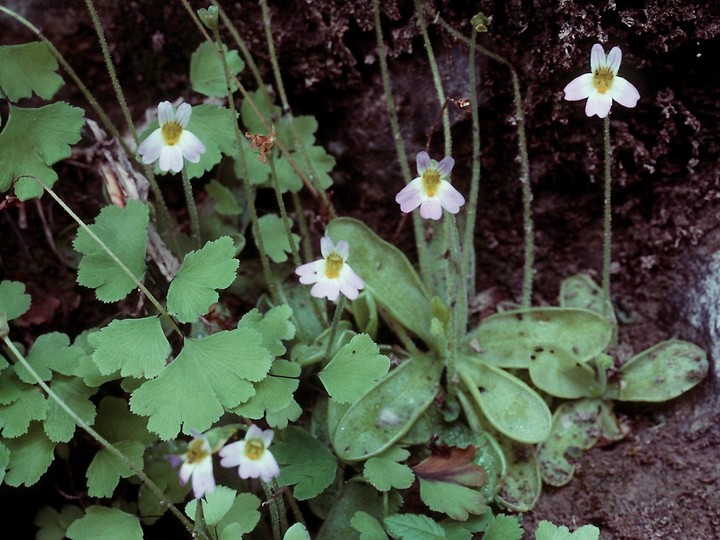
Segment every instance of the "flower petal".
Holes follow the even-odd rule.
[[[258,461],[257,463],[259,471],[259,476],[262,481],[267,483],[280,474],[280,469],[276,460],[270,451],[266,450]]]
[[[417,172],[421,177],[423,173],[427,168],[429,168],[431,164],[431,160],[428,153],[424,151],[422,151],[417,154],[416,158]]]
[[[616,76],[614,77],[612,86],[610,92],[613,99],[622,105],[626,107],[632,108],[636,106],[637,102],[640,98],[640,95],[636,87],[624,78]]]
[[[601,94],[597,92],[595,92],[589,96],[585,109],[586,115],[589,117],[596,115],[601,118],[605,118],[609,113],[612,103],[612,98],[610,93]]]
[[[296,268],[295,272],[300,278],[300,282],[304,284],[309,284],[317,282],[320,275],[324,273],[325,267],[325,260],[324,259],[304,264]]]
[[[457,214],[459,211],[461,206],[465,204],[465,200],[462,194],[457,190],[448,182],[443,182],[440,187],[437,197],[442,207],[452,214]]]
[[[245,440],[241,440],[226,445],[218,452],[221,458],[220,465],[224,467],[234,467],[240,465],[244,458],[245,450]]]
[[[263,442],[265,449],[266,449],[271,445],[274,435],[274,431],[270,429],[266,430],[261,430],[258,436]]]
[[[422,179],[420,178],[416,178],[409,184],[402,189],[396,196],[395,201],[400,204],[402,212],[407,213],[411,212],[421,204],[423,199],[420,190]]]
[[[344,240],[340,240],[335,246],[335,251],[345,262],[349,255],[349,246],[348,242]]]
[[[593,46],[591,52],[591,72],[595,72],[598,68],[606,66],[606,57],[603,46],[598,43]]]
[[[353,271],[349,265],[345,264],[342,269],[339,278],[341,281],[347,283],[354,288],[360,290],[364,288],[365,284],[363,280]]]
[[[212,459],[208,456],[199,463],[198,463],[192,476],[192,484],[194,497],[199,500],[206,493],[214,491],[216,485],[213,474]]]
[[[310,292],[311,295],[317,298],[322,298],[326,297],[330,300],[334,301],[338,298],[340,290],[340,286],[337,280],[320,279],[315,283]]]
[[[195,467],[191,464],[187,462],[184,462],[179,471],[179,477],[181,485],[185,485],[192,475]]]
[[[175,119],[175,114],[174,109],[172,105],[169,101],[162,101],[158,106],[158,117],[159,123],[161,127],[165,124]]]
[[[137,151],[141,157],[141,161],[146,164],[152,163],[158,159],[164,146],[164,142],[160,128],[158,128],[149,135],[140,145]]]
[[[420,214],[422,218],[428,219],[439,220],[442,216],[442,207],[439,200],[434,199],[423,201],[420,207]]]
[[[181,149],[176,145],[170,146],[164,145],[160,153],[159,166],[162,171],[166,171],[171,170],[176,173],[180,172],[183,167],[183,158]]]
[[[607,59],[607,67],[609,67],[614,76],[616,75],[619,69],[621,63],[622,57],[622,53],[620,47],[613,47],[608,54]]]
[[[184,128],[188,125],[192,112],[192,106],[188,103],[182,103],[177,109],[175,116],[175,120]]]
[[[448,156],[440,161],[435,169],[440,173],[442,179],[449,178],[450,174],[455,163],[455,161],[452,157]]]
[[[586,73],[572,80],[564,89],[565,94],[564,99],[570,101],[574,101],[584,99],[590,96],[590,94],[594,91],[593,82],[593,73]]]
[[[321,253],[323,258],[327,258],[335,249],[334,243],[329,236],[325,236],[321,238]]]
[[[180,148],[185,159],[192,163],[196,163],[200,161],[200,157],[207,149],[200,139],[191,132],[187,130],[183,130],[177,144]]]

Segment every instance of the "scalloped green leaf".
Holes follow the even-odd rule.
[[[535,535],[536,540],[599,540],[600,530],[598,527],[591,525],[582,526],[571,533],[567,527],[555,525],[547,521],[540,521],[537,528]]]
[[[5,445],[0,442],[0,483],[2,483],[4,479],[7,468],[10,458],[10,451]]]
[[[5,94],[10,101],[16,102],[21,99],[31,97],[33,93],[46,100],[50,100],[64,83],[62,77],[57,73],[58,61],[44,42],[30,42],[17,45],[9,45],[0,47],[0,65],[4,66],[0,72],[0,93]]]
[[[176,317],[179,321],[185,323],[194,322],[208,311],[211,305],[219,300],[219,295],[215,289],[224,289],[230,286],[235,279],[239,262],[235,257],[234,243],[228,235],[215,240],[208,242],[199,250],[186,254],[180,269],[170,285],[167,296],[167,305],[169,313]]]
[[[31,303],[31,299],[30,295],[26,293],[25,285],[21,282],[6,280],[0,281],[0,315],[4,315],[7,321],[15,319],[23,315],[29,308]]]
[[[38,337],[27,355],[26,360],[43,381],[51,380],[54,372],[71,376],[79,364],[80,358],[84,355],[84,351],[79,347],[71,345],[67,335],[55,331]],[[14,367],[16,373],[23,382],[30,384],[34,384],[36,380],[23,365],[18,363]]]
[[[138,280],[142,280],[146,269],[145,260],[148,235],[147,231],[149,219],[148,207],[139,201],[131,200],[124,209],[110,204],[103,208],[90,229],[131,272]],[[84,229],[79,229],[73,244],[74,249],[84,255],[79,263],[77,279],[79,284],[96,289],[96,297],[102,302],[115,302],[124,298],[137,287],[136,282],[124,273],[110,256]]]
[[[219,214],[229,216],[237,216],[243,213],[243,208],[239,203],[234,193],[227,187],[213,178],[206,186],[206,190],[211,196],[215,203],[215,209]]]
[[[524,531],[520,525],[519,518],[515,516],[509,516],[502,514],[493,517],[492,521],[489,523],[482,540],[521,540]]]
[[[17,398],[8,404],[0,406],[0,430],[4,438],[15,438],[26,434],[31,427],[32,420],[44,420],[47,415],[47,402],[38,387],[24,384]]]
[[[435,340],[431,333],[431,320],[429,295],[417,274],[405,255],[394,246],[384,241],[363,223],[351,218],[337,218],[328,224],[327,233],[335,241],[346,240],[350,247],[350,264],[355,272],[364,280],[367,290],[371,292],[378,304],[387,309],[394,318],[432,347]]]
[[[252,309],[244,315],[238,323],[237,328],[250,328],[260,333],[263,338],[263,344],[271,354],[277,357],[286,354],[286,348],[282,341],[292,340],[295,336],[295,327],[291,319],[293,312],[290,306],[282,304],[274,307],[262,315],[257,308]]]
[[[98,390],[94,388],[88,388],[81,379],[60,376],[54,378],[50,385],[51,388],[61,399],[69,407],[83,420],[89,425],[93,424],[96,414],[95,405],[88,399]],[[54,442],[67,442],[72,438],[76,428],[76,422],[54,399],[48,399],[47,415],[44,421],[44,430],[50,440]]]
[[[204,40],[199,47],[192,53],[190,65],[190,82],[194,91],[210,97],[227,97],[227,88],[225,76],[225,69],[222,62],[218,56],[218,52],[215,45]],[[244,67],[244,63],[236,50],[228,50],[227,46],[223,45],[225,59],[231,74],[231,90],[235,92],[237,87],[232,78],[242,71]]]
[[[33,177],[37,178],[44,182],[48,187],[52,187],[59,177],[50,166],[72,155],[70,146],[80,141],[80,131],[84,123],[84,110],[59,102],[33,109],[19,108],[9,104],[9,117],[0,135],[0,162],[4,164],[0,169],[0,192],[8,191],[14,182],[15,193],[21,201],[42,196],[43,188]]]
[[[95,348],[92,358],[103,375],[108,375],[119,371],[122,377],[151,378],[157,376],[164,367],[171,352],[171,347],[165,335],[158,317],[155,316],[137,319],[114,320],[107,326],[89,337],[89,341]]]
[[[576,308],[544,307],[513,310],[495,314],[481,321],[480,325],[468,334],[463,341],[464,352],[476,361],[507,368],[528,368],[539,348],[550,347],[559,347],[574,354],[581,362],[585,362],[605,351],[611,341],[612,331],[610,323],[600,315],[590,310]]]
[[[351,527],[360,533],[360,540],[387,540],[388,538],[382,525],[378,519],[364,511],[359,511],[355,513],[350,522]]]
[[[157,436],[147,431],[147,420],[131,413],[127,399],[107,396],[100,401],[95,422],[93,426],[98,433],[111,443],[126,440],[135,440],[147,445],[157,441]]]
[[[306,500],[315,497],[325,490],[335,479],[337,464],[335,457],[330,450],[316,439],[308,432],[299,427],[292,426],[282,431],[281,439],[272,448],[273,454],[281,466],[281,471],[278,480],[281,485],[294,486],[293,493],[298,500]]]
[[[378,491],[386,492],[392,489],[406,489],[410,487],[414,481],[415,476],[412,470],[405,464],[400,462],[405,461],[410,455],[409,451],[403,448],[393,446],[381,454],[367,460],[364,466],[363,475]]]
[[[301,523],[296,523],[288,528],[288,529],[283,537],[283,540],[311,540],[311,537],[306,527]]]
[[[61,540],[66,538],[66,529],[76,520],[83,516],[83,511],[79,506],[64,505],[59,513],[55,508],[48,506],[43,507],[38,513],[34,519],[34,523],[39,529],[36,536],[36,540]]]
[[[288,259],[288,255],[292,250],[285,228],[283,221],[280,216],[273,214],[266,214],[258,220],[263,243],[267,253],[273,262],[278,263],[286,262]],[[299,246],[300,238],[297,234],[291,232],[295,246]],[[293,224],[291,219],[290,228]]]
[[[239,493],[236,496],[231,507],[228,511],[218,522],[217,529],[222,532],[219,540],[230,540],[238,537],[237,533],[243,534],[252,532],[255,528],[260,520],[261,516],[260,510],[261,504],[261,500],[256,496],[251,493]],[[229,534],[232,531],[236,533],[233,535]]]
[[[335,158],[327,153],[325,149],[319,146],[310,146],[306,148],[307,157],[301,152],[291,152],[290,157],[298,168],[306,178],[314,180],[313,184],[324,190],[330,187],[333,182],[329,174],[335,166],[336,162]],[[301,178],[286,156],[282,155],[274,162],[281,193],[291,192],[298,193],[303,187],[303,183]]]
[[[115,490],[121,478],[131,478],[135,473],[129,468],[127,464],[107,449],[103,447],[94,457],[86,471],[86,476],[88,488],[88,495],[92,497],[112,497]],[[114,442],[113,446],[132,462],[137,469],[142,470],[145,447],[141,442],[128,440]]]
[[[215,490],[209,492],[204,496],[203,513],[205,524],[211,527],[216,525],[228,512],[234,503],[237,492],[230,488],[223,486],[217,486]],[[186,515],[192,520],[196,522],[197,500],[194,499],[187,504],[185,510]]]
[[[271,366],[272,356],[262,344],[262,336],[248,327],[229,331],[223,331],[201,339],[186,339],[183,349],[173,362],[166,366],[157,378],[147,381],[134,391],[130,402],[133,413],[149,416],[148,429],[156,433],[164,440],[175,438],[182,428],[184,432],[194,429],[200,431],[208,429],[224,412],[248,400],[255,393],[251,381],[256,382],[265,378]]]
[[[387,531],[395,538],[402,540],[445,540],[446,537],[443,529],[438,523],[428,516],[415,514],[394,514],[384,518],[384,523]]]
[[[352,403],[360,398],[388,372],[390,365],[389,357],[380,354],[377,344],[366,334],[359,334],[340,349],[318,375],[331,398],[340,403]]]
[[[544,400],[528,385],[516,377],[495,366],[479,363],[471,368],[460,366],[459,371],[462,382],[474,399],[487,419],[497,430],[513,440],[530,444],[541,442],[549,436],[552,420],[551,414]]]
[[[619,377],[608,386],[607,398],[623,401],[635,401],[658,402],[670,400],[693,388],[705,378],[709,369],[709,365],[705,351],[693,343],[680,340],[667,340],[643,351],[629,360],[621,367]]]
[[[10,459],[4,482],[8,485],[15,487],[22,485],[30,486],[36,483],[48,469],[54,458],[54,451],[56,444],[49,440],[43,431],[40,423],[34,421],[26,434],[15,439],[8,439],[4,441],[10,452]]]
[[[595,372],[589,363],[582,362],[573,354],[557,346],[550,347],[539,347],[537,352],[529,367],[529,375],[534,385],[541,390],[553,396],[568,399],[575,399],[585,397],[601,397],[602,389],[595,376]]]
[[[233,409],[234,413],[240,416],[257,420],[262,418],[269,414],[279,413],[294,403],[293,395],[299,386],[301,367],[297,364],[276,358],[267,377],[255,385],[255,394],[246,402]],[[266,419],[272,428],[278,426],[270,423],[270,419]]]
[[[426,355],[418,355],[392,371],[349,408],[340,419],[335,430],[331,435],[332,444],[339,458],[345,461],[355,461],[369,458],[382,452],[408,432],[415,422],[432,403],[439,389],[439,382],[443,364]]]
[[[142,540],[144,535],[138,517],[127,513],[119,509],[95,505],[87,508],[83,517],[73,522],[67,530],[67,537],[72,540],[94,540],[107,537],[108,531],[112,531],[114,537],[126,540]]]

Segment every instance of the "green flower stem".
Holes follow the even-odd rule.
[[[470,192],[465,210],[465,224],[463,244],[463,259],[462,268],[469,291],[474,291],[475,277],[475,270],[472,266],[473,262],[471,256],[474,249],[474,234],[478,202],[480,178],[480,134],[477,90],[478,82],[476,64],[476,39],[477,31],[473,26],[469,49],[469,73],[470,101],[473,139],[472,144],[472,153],[473,159]]]
[[[230,70],[223,52],[222,42],[216,29],[214,45],[223,65],[229,106],[234,120],[233,125],[236,146],[238,150],[238,161],[243,179],[242,183],[244,188],[246,199],[250,210],[253,236],[259,252],[265,280],[268,285],[273,302],[277,305],[281,303],[280,298],[279,285],[271,269],[268,257],[260,231],[259,223],[255,201],[255,195],[250,183],[245,154],[242,145],[242,136],[237,120],[238,116],[231,88]],[[194,15],[186,0],[182,0],[190,11]],[[201,29],[205,29],[200,22]]]
[[[283,223],[285,232],[290,246],[294,265],[298,266],[302,263],[298,249],[292,234],[292,223],[288,215],[283,198],[272,155],[268,154],[268,164],[270,168],[272,185],[276,196],[276,199]]]
[[[330,335],[325,355],[325,361],[329,361],[332,351],[337,332],[338,327],[344,307],[345,301],[345,296],[341,293],[339,297],[333,318],[331,325]]]
[[[96,9],[92,0],[85,0],[86,5],[89,12],[98,37],[98,40],[102,50],[103,56],[111,81],[113,88],[129,129],[136,143],[139,143],[139,138],[128,107],[127,103],[120,85],[105,36],[103,28]]]
[[[270,513],[271,522],[273,534],[273,540],[281,540],[282,536],[280,518],[280,513],[278,507],[277,501],[272,492],[270,485],[261,481],[261,485],[265,495]]]
[[[603,299],[604,299],[602,311],[603,316],[607,317],[609,315],[608,310],[611,304],[610,293],[610,278],[612,233],[611,222],[612,218],[611,211],[611,173],[612,151],[610,140],[610,121],[609,115],[604,118],[604,207],[603,266],[602,281]]]
[[[319,196],[312,184],[305,174],[299,167],[290,154],[289,150],[282,141],[278,139],[275,144],[289,164],[301,179],[305,187],[309,192],[313,198],[317,200]],[[272,129],[271,123],[258,108],[256,103],[249,94],[244,86],[238,78],[229,73],[226,77],[230,77],[237,87],[244,99],[262,123],[265,130],[268,134]],[[187,0],[180,0],[191,18],[201,33],[209,43],[214,44],[216,40],[209,35],[204,25]],[[222,48],[218,49],[216,48],[215,52],[219,60],[225,64],[226,62]],[[331,205],[327,209],[328,213],[331,217],[335,217],[335,212]]]
[[[301,200],[299,196],[296,192],[291,192],[291,195],[295,214],[297,218],[299,228],[302,240],[301,244],[303,249],[303,257],[305,262],[310,262],[313,258],[312,248],[310,235]]]
[[[207,536],[207,528],[205,520],[203,508],[202,499],[197,499],[195,518],[195,525],[193,533],[195,535],[200,535]]]
[[[477,49],[480,53],[505,65],[510,70],[511,74],[518,135],[518,149],[521,165],[520,180],[523,190],[524,237],[525,249],[524,277],[523,282],[522,303],[523,307],[530,307],[532,298],[534,257],[534,228],[532,216],[532,205],[533,197],[530,184],[529,164],[525,128],[525,120],[520,89],[519,78],[515,69],[505,58],[477,44]],[[426,5],[429,15],[458,40],[470,46],[472,41],[456,30],[434,12]]]
[[[190,533],[194,532],[195,526],[175,505],[168,501],[166,495],[160,487],[156,484],[126,456],[97,432],[57,395],[41,378],[8,337],[4,336],[3,341],[19,363],[24,367],[48,396],[54,401],[72,418],[75,423],[118,459],[136,475],[167,507],[181,522]],[[199,536],[208,540],[208,536],[201,530]]]
[[[190,220],[191,228],[191,237],[194,248],[198,250],[201,246],[201,239],[198,213],[193,194],[192,186],[185,167],[183,165],[182,172],[182,176],[184,192]]]
[[[288,528],[288,524],[286,508],[284,503],[284,499],[282,496],[282,489],[277,481],[277,479],[273,479],[273,493],[275,500],[277,504],[280,517],[281,529],[284,535]]]
[[[284,491],[285,497],[292,512],[296,522],[300,523],[307,527],[306,523],[303,516],[302,512],[293,494],[290,486],[285,486]],[[280,489],[279,485],[276,479],[274,481],[274,486],[276,490]]]
[[[48,39],[31,23],[15,12],[0,5],[0,11],[12,17],[32,31],[48,48],[75,83],[97,115],[105,128],[118,142],[132,162],[137,163],[134,158],[135,152],[131,151],[115,126],[97,100],[53,43]],[[160,209],[159,217],[162,223],[170,225],[173,221],[168,210],[158,183],[154,176],[152,168],[145,166],[144,171]]]
[[[379,0],[373,0],[373,8],[379,59],[387,109],[397,154],[406,184],[410,183],[413,178],[409,168],[407,155],[402,138],[397,112],[394,105],[387,61],[387,54],[385,46],[380,18]],[[423,221],[417,212],[413,212],[412,217],[421,276],[423,283],[427,286],[431,285],[430,270],[431,263],[427,244],[425,239]]]
[[[315,188],[332,219],[336,216],[334,209],[325,192],[316,182],[317,175],[307,150],[301,138],[290,107],[281,74],[273,39],[269,9],[267,4],[267,0],[260,0],[260,4],[262,12],[263,22],[267,44],[274,76],[282,106],[282,110],[289,120],[291,129],[296,147],[302,155],[310,172],[309,179]]]
[[[161,315],[165,317],[171,324],[176,333],[182,338],[184,335],[168,312],[149,290],[145,286],[133,273],[114,253],[57,195],[54,191],[37,178],[34,178],[63,209],[106,253],[118,266],[136,285],[141,291],[155,307]]]
[[[423,0],[414,0],[415,9],[424,44],[427,54],[435,87],[438,97],[440,103],[443,108],[442,114],[444,135],[445,155],[450,156],[452,152],[452,144],[449,113],[446,106],[446,99],[437,63],[427,30],[427,27],[423,12]]]

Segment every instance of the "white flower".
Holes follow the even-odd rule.
[[[266,483],[279,475],[280,470],[276,460],[268,448],[272,441],[274,433],[272,430],[263,430],[252,424],[246,433],[245,439],[227,445],[219,451],[222,467],[233,467],[238,466],[238,473],[241,479],[259,478]]]
[[[613,100],[628,108],[635,107],[640,97],[638,90],[627,80],[617,75],[622,59],[622,53],[619,47],[613,47],[607,56],[601,44],[595,44],[592,49],[590,61],[591,71],[576,78],[564,88],[565,99],[571,101],[588,99],[585,110],[588,117],[595,115],[604,119],[609,113]]]
[[[182,104],[175,110],[169,101],[159,103],[158,110],[158,116],[160,127],[151,133],[137,148],[143,163],[150,164],[159,159],[160,170],[165,171],[171,170],[176,173],[181,171],[183,166],[183,158],[192,163],[198,163],[201,155],[206,151],[206,147],[198,137],[186,129],[192,113],[192,107],[187,103]]]
[[[188,443],[188,449],[186,453],[179,455],[168,456],[172,465],[176,466],[181,463],[179,474],[181,484],[185,485],[191,477],[194,497],[199,500],[206,493],[214,491],[216,485],[213,474],[212,451],[211,447],[206,437],[198,433],[194,433],[194,439]]]
[[[364,282],[351,268],[347,263],[349,252],[349,244],[343,240],[334,245],[330,237],[322,237],[321,242],[321,251],[323,259],[299,266],[295,271],[300,278],[300,282],[304,284],[315,283],[310,292],[312,296],[319,298],[327,297],[330,301],[337,301],[340,292],[351,300],[358,298],[359,290],[364,288]]]
[[[419,206],[421,218],[437,220],[442,217],[442,207],[453,214],[458,213],[460,208],[465,202],[464,197],[447,180],[454,165],[454,160],[451,156],[443,158],[440,163],[430,158],[427,152],[421,151],[416,155],[417,171],[420,176],[414,179],[398,193],[395,199],[400,205],[402,212],[409,213]]]

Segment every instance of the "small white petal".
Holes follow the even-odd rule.
[[[351,269],[349,265],[345,264],[341,272],[340,276],[340,280],[346,282],[354,288],[360,290],[364,288],[365,284],[363,280]]]
[[[344,240],[340,240],[335,246],[335,251],[344,261],[348,259],[349,253],[349,247],[348,242]]]
[[[418,173],[420,176],[429,168],[431,164],[431,160],[428,153],[424,151],[422,151],[417,154],[416,159],[416,164]]]
[[[326,258],[334,251],[335,247],[330,237],[325,236],[321,238],[321,253],[324,258]]]
[[[619,69],[621,63],[622,57],[622,53],[620,47],[613,47],[608,54],[607,59],[607,67],[609,67],[614,76],[616,75]]]
[[[175,120],[184,128],[188,125],[192,112],[192,106],[187,103],[182,103],[178,108],[175,115]]]
[[[183,462],[182,466],[180,467],[179,474],[180,481],[182,485],[186,484],[192,475],[194,467],[191,463]]]
[[[564,89],[565,94],[564,98],[569,101],[574,101],[587,98],[594,91],[593,82],[593,73],[588,73],[580,76],[571,81]]]
[[[270,451],[266,450],[258,461],[258,467],[260,474],[260,479],[264,482],[269,482],[280,474],[280,470],[276,460]]]
[[[257,462],[252,460],[246,459],[240,464],[239,469],[239,474],[240,478],[244,479],[253,478],[258,478],[260,475],[260,470],[259,466]]]
[[[609,113],[612,103],[612,98],[609,93],[603,94],[595,92],[589,96],[585,109],[586,115],[589,117],[596,115],[601,118],[605,118]]]
[[[310,263],[304,264],[296,268],[295,272],[300,278],[300,282],[304,284],[309,284],[317,282],[320,275],[324,274],[325,270],[325,260],[324,259],[316,261]]]
[[[457,190],[448,182],[443,182],[437,196],[442,207],[452,214],[457,214],[459,211],[461,206],[465,204],[465,200],[462,194]]]
[[[268,430],[261,430],[259,436],[259,437],[263,442],[263,443],[266,450],[271,444],[274,436],[274,431],[270,429]]]
[[[441,205],[439,201],[435,199],[430,199],[423,202],[420,207],[420,214],[422,218],[428,219],[439,220],[442,216],[442,209]]]
[[[436,169],[440,174],[443,179],[449,177],[453,167],[456,161],[451,157],[447,156],[441,160],[438,164]]]
[[[241,463],[244,456],[245,448],[245,440],[241,440],[229,444],[222,448],[219,452],[221,459],[220,464],[224,467],[233,467],[237,466]]]
[[[203,497],[205,493],[214,491],[216,485],[213,474],[212,461],[209,455],[196,465],[192,478],[192,484],[194,496],[197,500]]]
[[[596,44],[592,46],[591,55],[591,72],[595,72],[599,68],[605,66],[606,60],[606,56],[603,48],[601,44]]]
[[[158,119],[161,127],[165,124],[175,119],[175,113],[173,107],[169,101],[162,101],[158,106]]]
[[[319,279],[313,286],[310,292],[311,295],[317,298],[322,298],[326,297],[331,300],[337,300],[340,288],[339,284],[337,280]]]
[[[196,163],[200,161],[200,157],[207,149],[200,139],[191,132],[183,130],[177,144],[180,148],[185,159],[192,163]]]
[[[158,159],[164,146],[164,142],[160,127],[150,134],[140,145],[137,150],[141,157],[142,162],[146,164],[152,163]]]
[[[162,171],[166,171],[170,170],[176,173],[181,172],[183,165],[183,158],[181,150],[177,145],[171,146],[166,145],[161,150],[159,162],[159,166]]]
[[[419,206],[423,201],[420,189],[422,184],[422,178],[416,178],[409,184],[402,189],[396,196],[395,201],[400,204],[402,212],[407,213],[411,212]]]
[[[350,283],[345,282],[340,284],[340,291],[344,296],[350,300],[354,300],[358,297],[359,293],[358,289],[349,284]]]
[[[616,76],[614,77],[612,86],[610,90],[611,96],[612,98],[623,106],[631,108],[636,106],[637,102],[640,98],[640,95],[636,87],[624,78]]]

